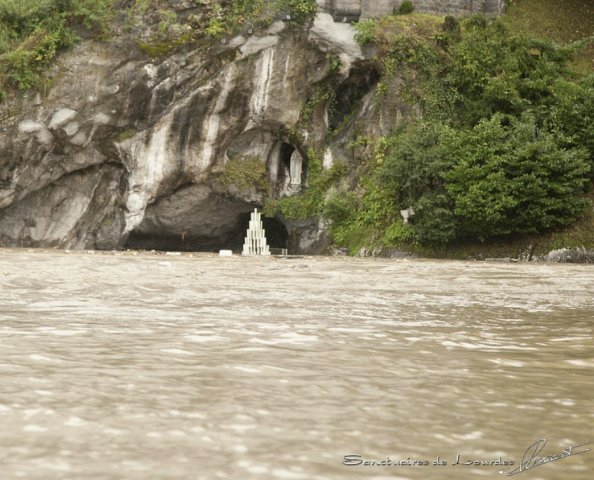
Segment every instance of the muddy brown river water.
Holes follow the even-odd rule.
[[[337,258],[221,258],[211,255],[182,255],[0,250],[0,479],[98,479],[417,479],[456,480],[498,478],[558,480],[594,479],[594,408],[594,268],[590,266]]]

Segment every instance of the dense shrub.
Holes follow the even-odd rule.
[[[409,14],[413,12],[415,8],[411,0],[404,0],[400,5],[398,8],[396,13],[400,15]]]
[[[423,245],[437,245],[450,243],[458,237],[458,233],[457,222],[451,205],[451,201],[445,194],[437,193],[429,193],[422,196],[415,204],[415,213],[411,221],[411,228],[415,241]]]
[[[543,116],[552,130],[563,134],[566,148],[586,147],[590,159],[592,179],[594,176],[594,73],[576,82],[560,78],[553,84],[550,105],[547,109],[543,111]]]
[[[463,22],[460,38],[451,37],[447,43],[435,45],[420,37],[396,38],[387,54],[391,70],[407,80],[401,93],[422,109],[423,121],[392,135],[386,160],[380,169],[380,181],[390,189],[396,209],[415,208],[410,227],[416,241],[422,244],[441,244],[468,237],[483,239],[512,235],[537,233],[570,224],[583,214],[588,203],[583,196],[594,170],[594,75],[575,80],[565,67],[574,47],[561,48],[551,43],[512,35],[500,21],[489,23],[482,17],[471,17]]]
[[[582,213],[589,203],[582,197],[590,170],[587,148],[564,148],[567,138],[538,127],[533,117],[527,116],[517,119],[497,114],[491,118],[483,120],[473,127],[456,128],[440,124],[421,124],[401,134],[394,141],[394,145],[384,164],[382,178],[394,191],[394,201],[403,208],[412,206],[416,212],[410,223],[416,239],[420,244],[440,244],[467,237],[482,239],[514,234],[536,233],[572,223]]]
[[[38,86],[44,77],[44,72],[59,50],[73,44],[76,40],[76,36],[71,28],[74,24],[81,24],[98,33],[106,32],[109,19],[112,13],[111,0],[0,0],[0,92],[3,88],[14,87],[23,90]]]
[[[325,199],[321,213],[325,219],[329,220],[335,224],[340,224],[344,222],[353,215],[357,207],[357,200],[353,192],[343,193],[334,192]]]
[[[452,131],[450,137],[444,139],[443,153],[450,156],[452,166],[445,174],[445,188],[452,200],[456,217],[459,221],[459,235],[483,238],[514,234],[536,233],[572,223],[583,212],[587,204],[583,194],[590,170],[587,152],[584,148],[567,149],[562,146],[563,140],[554,134],[538,128],[533,118],[514,119],[507,125],[502,116],[498,114],[491,119],[481,121],[475,128]]]
[[[317,8],[317,2],[314,0],[277,0],[280,4],[281,9],[287,9],[292,19],[297,22],[302,23],[308,18],[312,16],[315,12]]]
[[[362,20],[354,24],[354,26],[357,32],[355,36],[355,39],[360,46],[363,46],[368,43],[375,41],[376,37],[375,35],[376,25],[377,24],[376,20],[371,18]]]

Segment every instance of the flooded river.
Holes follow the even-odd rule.
[[[582,480],[594,478],[594,454],[587,443],[594,440],[594,268],[590,266],[332,258],[221,258],[211,255],[173,255],[3,250],[0,259],[0,479],[78,480],[145,479],[415,479],[457,480],[510,477],[519,480]]]

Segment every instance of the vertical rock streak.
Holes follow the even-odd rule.
[[[202,149],[202,156],[198,163],[199,171],[205,171],[212,163],[216,147],[216,142],[218,138],[222,113],[226,106],[228,97],[235,85],[236,71],[235,65],[231,64],[225,73],[225,79],[221,91],[218,96],[213,110],[205,125],[204,132],[204,141]]]
[[[258,66],[256,74],[254,76],[255,78],[252,102],[252,112],[250,112],[250,124],[261,119],[264,115],[268,106],[268,99],[271,80],[273,74],[275,50],[272,47],[263,52],[257,64]]]
[[[145,135],[140,136],[132,145],[131,152],[136,164],[129,179],[130,190],[128,195],[125,233],[132,231],[142,220],[146,206],[154,200],[164,175],[164,165],[168,162],[169,152],[167,147],[171,126],[172,116],[170,115],[163,119],[158,128],[153,132],[147,147],[144,141]]]

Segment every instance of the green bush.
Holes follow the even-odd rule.
[[[62,11],[71,14],[71,23],[79,22],[89,29],[104,34],[109,30],[109,24],[115,14],[114,5],[114,0],[56,0],[57,5],[61,4]]]
[[[343,192],[335,192],[324,201],[321,213],[324,218],[331,221],[334,224],[339,224],[344,222],[353,215],[357,207],[357,200],[353,192],[341,193]]]
[[[404,0],[400,5],[397,10],[397,14],[399,15],[403,15],[412,13],[415,9],[415,8],[411,0]]]
[[[350,210],[348,217],[342,215],[338,221],[333,221],[330,232],[332,240],[339,245],[347,247],[350,253],[356,253],[360,248],[365,246],[380,245],[384,230],[392,224],[399,215],[395,208],[392,192],[377,178],[377,174],[372,170],[369,174],[364,175],[360,181],[360,187],[356,194],[351,192],[346,200],[349,209],[343,209],[343,214]],[[379,142],[376,148],[376,160],[381,159],[383,152],[383,142]]]
[[[391,224],[385,231],[384,238],[384,242],[390,245],[397,245],[403,243],[411,243],[415,241],[415,234],[410,224],[406,224],[399,220]]]
[[[551,129],[564,135],[566,148],[576,148],[583,147],[587,149],[590,161],[592,177],[594,180],[594,73],[576,82],[569,81],[561,77],[552,85],[552,93],[548,107],[543,111],[543,115]]]
[[[277,0],[279,3],[282,10],[287,10],[291,17],[291,19],[299,23],[304,23],[306,19],[311,17],[315,13],[317,9],[317,4],[316,0]]]
[[[504,236],[538,233],[571,224],[583,214],[588,203],[584,194],[594,170],[594,76],[579,78],[569,76],[566,65],[574,47],[559,47],[547,41],[535,40],[511,34],[500,21],[488,22],[482,16],[474,16],[462,21],[460,34],[450,36],[447,42],[430,42],[418,36],[396,36],[386,53],[383,83],[387,83],[392,74],[402,85],[398,93],[422,111],[423,120],[391,135],[385,161],[379,168],[379,180],[390,192],[395,209],[414,208],[415,212],[406,230],[419,244],[432,245],[448,243],[466,238],[485,239]],[[401,230],[394,230],[386,241],[401,238]],[[383,221],[389,225],[390,216],[386,214]],[[363,215],[359,213],[347,222]]]
[[[58,16],[45,20],[37,26],[19,46],[0,55],[0,72],[1,76],[0,87],[4,85],[17,87],[22,91],[39,85],[44,75],[45,70],[60,49],[72,45],[76,38],[72,31],[67,28],[65,19]]]
[[[563,148],[564,139],[538,128],[533,118],[529,117],[511,121],[509,125],[499,113],[491,119],[482,121],[474,129],[456,131],[444,139],[443,154],[450,155],[453,166],[445,175],[445,188],[453,203],[455,216],[460,220],[459,235],[483,238],[514,234],[537,233],[572,223],[583,213],[588,203],[582,195],[591,170],[586,149],[580,148],[569,149]]]
[[[357,32],[355,36],[355,39],[360,46],[363,46],[368,43],[375,41],[376,35],[377,21],[371,18],[362,20],[354,24],[354,26]]]
[[[411,225],[412,235],[416,242],[422,245],[430,245],[432,246],[451,243],[458,237],[458,224],[452,208],[452,203],[450,199],[446,194],[440,193],[428,192],[419,199],[414,205],[414,216],[410,219]]]
[[[221,185],[226,188],[233,186],[242,192],[246,192],[252,189],[266,193],[268,193],[270,184],[268,179],[266,166],[258,157],[250,157],[246,158],[235,158],[228,161],[219,179]]]
[[[425,194],[433,192],[442,188],[444,184],[443,174],[451,167],[445,163],[449,160],[443,154],[441,143],[445,126],[438,123],[426,123],[422,122],[393,137],[387,156],[379,171],[379,179],[393,194],[393,198],[399,209],[404,209],[409,207]]]
[[[464,34],[461,41],[451,46],[448,51],[445,83],[459,93],[459,107],[456,119],[461,123],[471,125],[496,113],[505,113],[519,117],[525,111],[547,103],[550,99],[555,83],[567,73],[566,62],[571,54],[572,48],[560,48],[549,41],[536,40],[514,35],[499,20],[487,25],[483,17],[471,17],[463,22]]]
[[[8,31],[10,36],[14,38],[21,38],[32,32],[36,26],[55,11],[55,7],[54,0],[0,0],[0,24]]]
[[[77,38],[71,27],[76,24],[81,24],[98,33],[103,33],[107,30],[109,21],[113,12],[111,0],[0,0],[0,88],[15,87],[24,90],[38,86],[42,83],[46,69],[55,57],[58,51],[73,44]]]
[[[415,212],[410,224],[418,243],[433,245],[465,238],[484,239],[508,235],[538,233],[573,223],[582,214],[588,204],[584,194],[591,168],[587,148],[566,148],[568,140],[562,133],[553,133],[539,127],[532,116],[516,119],[497,114],[491,118],[480,121],[475,127],[456,128],[440,124],[423,123],[402,133],[396,138],[383,166],[381,179],[393,192],[395,204],[403,209],[412,206]]]

